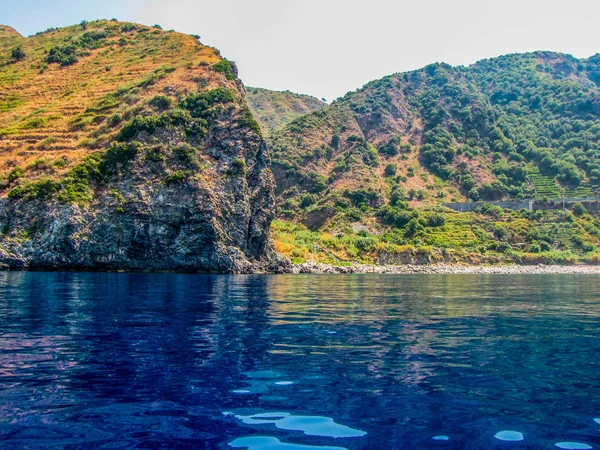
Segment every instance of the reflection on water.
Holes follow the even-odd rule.
[[[586,450],[594,448],[589,445],[584,443],[574,442],[560,442],[555,444],[555,446],[562,449],[579,450]]]
[[[504,430],[495,434],[495,438],[502,441],[510,441],[508,442],[520,441],[524,440],[524,438],[523,433],[516,431],[508,430]]]
[[[249,450],[262,450],[266,449],[271,450],[347,450],[346,448],[342,447],[323,446],[305,445],[284,443],[273,437],[257,436],[251,437],[237,438],[229,444],[231,447],[238,448],[246,448]]]
[[[261,413],[246,415],[236,415],[232,413],[225,413],[225,415],[234,415],[234,417],[249,425],[254,425],[273,424],[277,429],[301,431],[306,435],[336,438],[358,437],[365,436],[366,432],[335,423],[332,418],[317,416],[304,416],[296,415],[286,412],[273,412],[271,413]]]
[[[451,275],[219,276],[152,274],[0,273],[0,448],[106,447],[115,448],[361,448],[504,448],[515,445],[530,448],[600,448],[600,368],[600,287],[595,276],[561,275]]]

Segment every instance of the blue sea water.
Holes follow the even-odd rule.
[[[0,273],[0,448],[196,448],[296,450],[327,449],[455,449],[600,448],[600,278],[590,275],[336,275],[223,276],[163,274],[53,273],[5,273]]]

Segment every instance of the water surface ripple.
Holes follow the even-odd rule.
[[[0,448],[104,448],[401,449],[600,448],[600,284],[594,275],[341,275],[223,276],[159,274],[16,273],[0,273]]]

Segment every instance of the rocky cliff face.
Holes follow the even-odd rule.
[[[131,87],[118,87],[116,94],[106,95],[87,108],[84,114],[114,112],[112,116],[94,115],[89,123],[102,124],[92,132],[97,150],[85,153],[83,158],[63,157],[58,170],[39,175],[22,170],[5,179],[5,197],[0,199],[0,268],[46,270],[109,270],[249,273],[284,270],[288,262],[274,252],[269,230],[274,214],[274,182],[267,150],[258,126],[246,104],[244,90],[233,64],[219,57],[199,44],[192,43],[198,46],[200,63],[183,61],[187,67],[170,69],[157,79],[134,85],[133,101],[119,101],[124,92],[131,97]],[[59,130],[49,129],[42,133],[45,138],[61,135]],[[104,21],[97,26],[108,27]]]
[[[21,269],[130,270],[245,273],[282,270],[285,264],[274,252],[269,234],[269,226],[274,214],[273,205],[274,182],[271,173],[265,169],[268,163],[264,142],[257,136],[240,130],[211,138],[212,149],[222,153],[212,175],[209,168],[186,173],[171,170],[182,163],[168,157],[163,161],[151,161],[148,156],[154,147],[139,146],[131,160],[121,164],[119,172],[93,184],[91,188],[93,200],[89,205],[63,202],[55,194],[41,190],[18,199],[7,198],[0,200],[0,223],[4,236],[0,244],[0,263],[4,268]],[[232,166],[243,153],[248,168],[246,173],[233,173]],[[57,191],[59,197],[62,191],[60,186],[51,186],[47,191]]]

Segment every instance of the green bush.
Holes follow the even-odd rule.
[[[185,179],[185,175],[183,171],[177,171],[170,174],[163,179],[164,183],[168,186],[170,186],[176,184],[181,184]]]
[[[413,216],[412,212],[397,207],[386,205],[379,209],[379,214],[385,223],[391,226],[398,228],[404,227],[407,224],[412,220]]]
[[[440,214],[432,214],[428,216],[427,221],[427,226],[430,227],[439,227],[444,225],[445,223],[445,219],[444,215]]]
[[[7,177],[10,184],[11,183],[21,177],[22,177],[24,173],[22,168],[18,167],[16,167],[9,172]]]
[[[173,149],[173,154],[182,162],[186,164],[190,163],[195,159],[196,153],[196,149],[187,143],[180,143],[175,147]]]
[[[122,143],[118,144],[114,142],[109,149],[104,154],[101,162],[99,166],[99,171],[102,175],[109,176],[118,174],[125,170],[141,149],[142,145],[138,142]]]
[[[353,204],[355,206],[359,207],[363,205],[368,206],[374,207],[378,206],[381,202],[381,198],[378,192],[371,188],[365,189],[360,189],[353,191],[346,190],[343,195],[350,200]]]
[[[299,206],[302,208],[305,208],[314,204],[318,201],[318,196],[315,194],[303,194],[301,198]]]
[[[51,48],[46,58],[46,62],[49,64],[54,63],[58,64],[62,66],[68,66],[74,64],[78,62],[77,49],[74,45],[67,45],[63,46],[58,46]]]
[[[135,137],[141,132],[145,132],[149,134],[153,134],[157,128],[166,128],[170,126],[180,126],[187,125],[191,119],[187,113],[181,110],[175,109],[166,112],[158,116],[155,115],[143,117],[136,117],[126,124],[125,124],[116,137],[116,141],[127,141]]]
[[[382,145],[378,148],[379,153],[390,156],[394,156],[398,154],[400,146],[401,138],[399,135],[395,135],[388,142]]]
[[[233,69],[232,62],[225,59],[223,59],[212,65],[214,66],[211,67],[217,72],[225,74],[226,78],[229,80],[233,80],[235,79],[235,75]]]
[[[395,176],[397,172],[397,166],[395,163],[391,163],[386,165],[384,172],[385,176],[388,177]]]
[[[19,47],[14,48],[11,53],[11,58],[15,60],[15,61],[19,61],[23,60],[26,56],[26,55],[21,46],[17,46]]]
[[[154,97],[149,101],[150,105],[157,109],[161,111],[164,111],[170,109],[172,105],[172,99],[169,97],[165,95],[158,95]]]
[[[184,99],[181,104],[182,107],[190,112],[191,116],[195,118],[207,118],[211,115],[208,114],[210,108],[218,104],[224,104],[234,102],[236,98],[235,94],[232,90],[225,88],[216,88],[211,90],[199,93],[195,93],[191,94]]]
[[[248,108],[244,108],[241,112],[240,116],[238,120],[238,124],[242,127],[248,128],[260,135],[262,135],[262,131],[259,124],[255,119],[252,113]]]
[[[575,203],[572,207],[571,210],[574,215],[579,216],[584,215],[587,211],[583,204],[579,203]]]
[[[230,169],[228,170],[228,174],[232,176],[244,176],[246,173],[246,164],[244,160],[240,159],[234,159],[232,162]]]
[[[46,200],[50,199],[55,193],[59,191],[61,187],[59,183],[49,179],[45,179],[23,186],[18,186],[10,191],[7,195],[12,199],[18,199],[26,196],[30,199],[36,198],[34,199]]]

